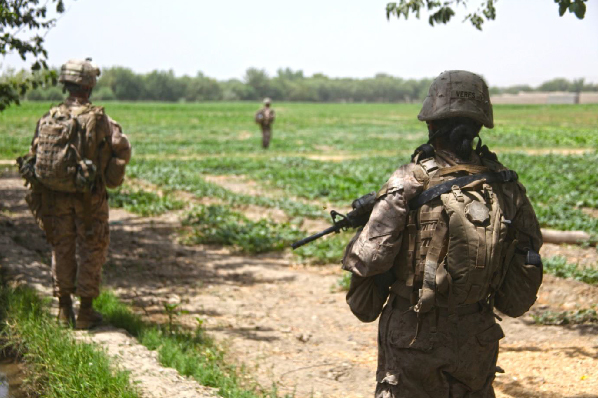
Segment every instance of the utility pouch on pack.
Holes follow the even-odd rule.
[[[92,161],[88,159],[83,159],[77,163],[77,170],[75,178],[75,184],[77,192],[88,192],[92,190],[96,180],[97,172],[96,167]]]
[[[497,309],[508,316],[513,317],[518,317],[527,312],[537,299],[536,294],[542,282],[543,276],[543,268],[540,256],[537,252],[529,251],[527,254],[514,252],[508,264],[505,264],[506,269],[503,281],[499,287],[494,299],[494,304]]]
[[[19,173],[22,178],[32,187],[37,186],[38,182],[35,176],[35,168],[36,156],[31,154],[27,154],[27,155],[20,157],[16,159],[19,169]]]

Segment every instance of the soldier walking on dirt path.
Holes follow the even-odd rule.
[[[504,335],[492,309],[497,308],[506,315],[516,317],[526,312],[535,301],[542,278],[542,263],[539,255],[542,239],[535,213],[515,172],[505,168],[481,141],[479,134],[482,127],[493,128],[493,114],[487,86],[481,77],[466,71],[446,71],[433,81],[418,118],[428,124],[429,141],[416,150],[410,163],[398,168],[377,194],[376,202],[368,222],[355,236],[346,248],[342,267],[353,273],[347,301],[352,312],[363,322],[373,322],[380,314],[376,398],[494,397],[493,383],[497,369],[499,341]],[[478,143],[474,150],[473,143],[477,137]]]
[[[272,125],[275,119],[275,113],[271,107],[271,102],[270,98],[265,98],[263,102],[265,106],[257,112],[255,116],[255,122],[260,125],[262,132],[262,145],[264,149],[268,149],[270,141],[272,134]]]
[[[59,321],[66,325],[75,325],[79,329],[88,329],[102,322],[102,315],[92,309],[92,302],[99,294],[102,267],[106,259],[109,242],[108,207],[108,196],[106,188],[115,188],[123,182],[126,167],[131,155],[131,147],[119,124],[106,115],[103,108],[92,104],[89,99],[100,70],[89,59],[83,60],[70,60],[62,66],[59,80],[69,94],[67,99],[59,105],[53,107],[38,121],[29,154],[19,159],[20,173],[31,186],[26,198],[30,208],[52,247],[52,270],[54,294],[59,298]],[[71,294],[80,295],[81,301],[76,323],[72,305]]]

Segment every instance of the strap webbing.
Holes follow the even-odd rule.
[[[458,165],[447,167],[440,169],[437,174],[441,176],[447,175],[456,172],[465,171],[471,174],[489,172],[489,169],[487,167],[483,166],[467,164]]]
[[[412,210],[417,209],[434,199],[451,190],[455,185],[461,188],[476,181],[483,180],[487,183],[499,183],[514,182],[518,180],[517,172],[510,170],[504,170],[497,172],[492,172],[476,174],[455,178],[437,185],[423,192],[418,196],[409,201],[409,209]]]

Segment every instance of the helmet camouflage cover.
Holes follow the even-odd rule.
[[[96,84],[97,77],[100,76],[100,70],[98,66],[91,62],[91,57],[84,60],[72,59],[65,63],[61,68],[61,72],[59,78],[59,82],[64,83],[73,83],[82,86],[93,88]]]
[[[442,73],[433,81],[418,117],[419,121],[430,121],[454,117],[469,117],[479,122],[488,128],[493,128],[493,114],[492,105],[490,101],[488,87],[483,79],[479,76],[471,72],[459,70],[450,70]]]

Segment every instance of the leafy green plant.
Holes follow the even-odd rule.
[[[335,290],[348,291],[350,286],[351,278],[351,272],[344,271],[342,275],[337,281],[336,285],[334,286]]]
[[[554,311],[546,311],[534,314],[531,315],[536,324],[547,325],[570,325],[594,323],[598,323],[598,313],[596,310],[596,306],[592,306],[591,308],[581,309],[573,311],[562,311],[558,312]]]
[[[174,323],[177,317],[183,314],[188,314],[188,311],[180,309],[180,304],[176,303],[168,303],[164,302],[163,305],[168,318],[168,330],[171,335],[174,330],[179,327]]]
[[[200,205],[189,211],[183,221],[184,226],[190,227],[189,231],[183,232],[183,242],[188,244],[209,243],[233,246],[244,252],[257,253],[282,250],[301,237],[304,233],[289,223],[277,223],[264,219],[257,221],[252,221],[241,214],[219,205],[204,206]]]
[[[111,207],[119,208],[123,208],[128,211],[145,216],[150,216],[159,215],[169,211],[181,209],[184,207],[184,202],[180,200],[174,199],[172,195],[168,193],[162,196],[155,193],[128,187],[121,187],[118,190],[111,192],[109,198]]]
[[[349,241],[351,236],[354,232],[349,231],[325,237],[312,242],[297,249],[293,252],[296,258],[301,262],[309,264],[332,264],[336,263],[340,264],[346,246]]]
[[[575,264],[568,263],[564,257],[560,256],[553,256],[555,257],[550,257],[543,260],[544,270],[545,273],[549,273],[562,278],[570,278],[590,284],[598,284],[598,269],[588,267],[582,268]]]

